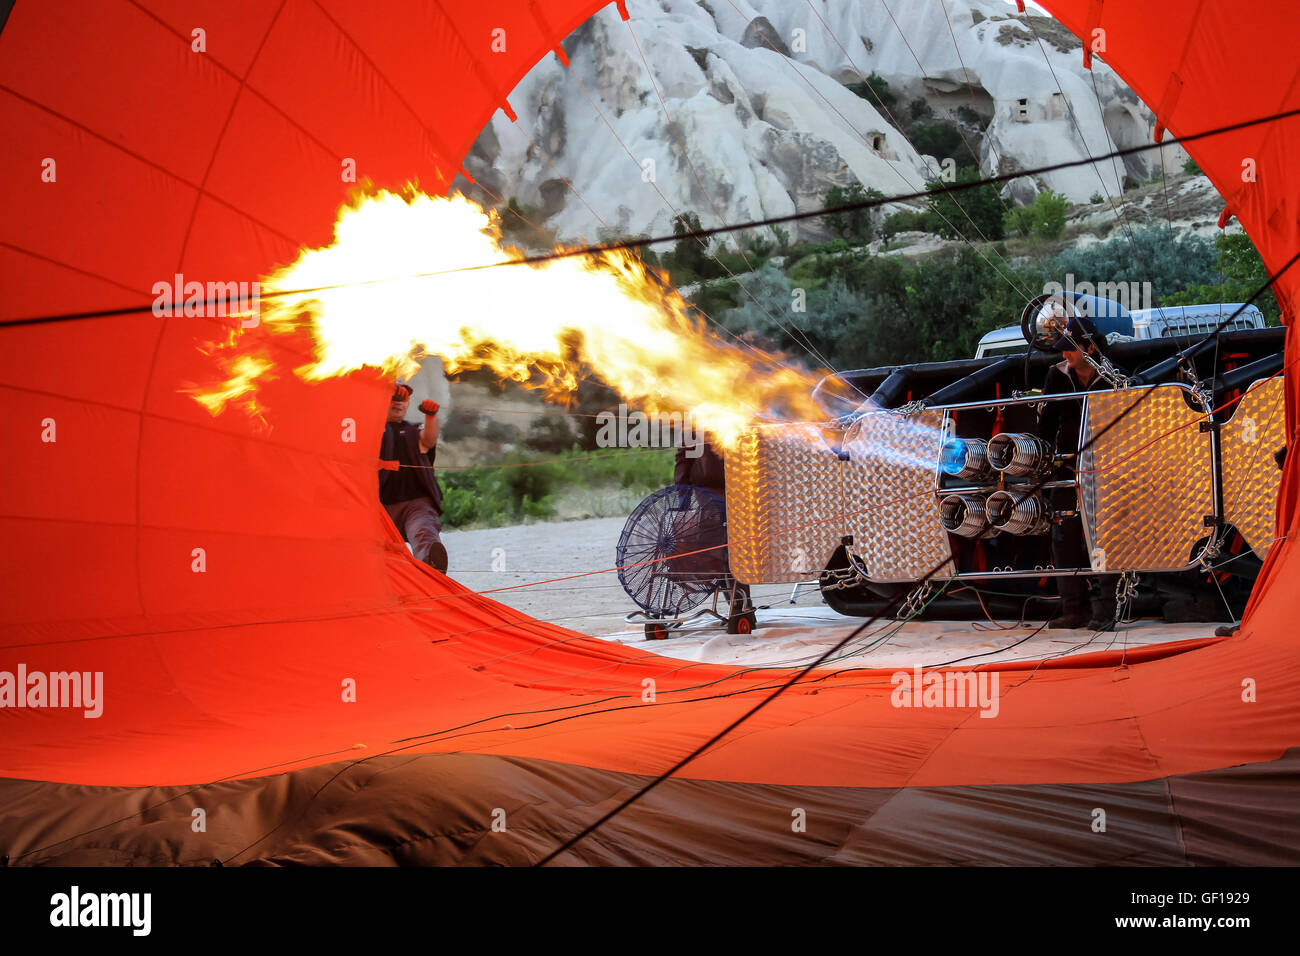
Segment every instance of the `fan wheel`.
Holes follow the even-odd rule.
[[[651,622],[644,625],[646,640],[665,640],[669,638],[669,627],[664,622]]]
[[[757,626],[756,615],[752,610],[747,612],[733,616],[728,619],[726,630],[727,634],[739,634],[743,635],[751,633]]]

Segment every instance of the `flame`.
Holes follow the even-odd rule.
[[[220,413],[228,402],[240,400],[254,392],[258,378],[273,376],[273,363],[263,356],[238,355],[229,362],[230,378],[218,387],[210,389],[202,389],[193,386],[183,389],[191,394],[215,416]],[[261,409],[254,405],[251,410],[261,418]]]
[[[409,187],[403,195],[385,191],[356,195],[338,214],[332,245],[302,251],[295,262],[262,280],[261,325],[270,334],[310,333],[312,360],[293,371],[304,380],[317,381],[372,365],[397,376],[413,375],[425,355],[440,356],[448,373],[485,366],[501,377],[543,390],[548,400],[562,400],[589,371],[645,413],[694,413],[696,424],[728,447],[747,425],[775,418],[824,419],[809,394],[822,375],[793,367],[778,355],[725,342],[692,316],[682,298],[633,254],[619,249],[521,265],[501,265],[524,255],[503,243],[499,218],[463,196],[433,197]],[[195,390],[195,397],[217,415],[232,399],[256,408],[256,381],[276,368],[273,359],[244,354],[228,365],[229,379],[209,390]]]

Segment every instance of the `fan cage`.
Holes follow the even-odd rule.
[[[729,580],[725,503],[722,497],[709,489],[686,485],[673,485],[650,494],[628,517],[615,550],[619,581],[631,599],[645,612],[656,617],[674,617],[701,604]]]

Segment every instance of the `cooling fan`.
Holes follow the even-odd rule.
[[[619,581],[633,601],[652,617],[667,618],[676,617],[707,600],[726,578],[728,571],[725,507],[722,497],[709,490],[688,485],[673,485],[653,493],[637,506],[626,522],[616,548]]]

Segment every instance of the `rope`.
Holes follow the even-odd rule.
[[[544,865],[572,847],[664,782],[782,694],[878,619],[881,615],[876,615],[808,666],[780,686],[771,694],[714,735],[660,775],[640,788],[617,806],[558,847],[541,860],[538,865]],[[1265,291],[1300,258],[1300,251],[1253,293],[1249,300],[1226,319],[1222,320],[1216,330],[1201,340],[1206,341]],[[1132,405],[1085,443],[1078,451],[1086,451],[1146,400],[1156,390],[1152,389],[1147,391]],[[917,582],[918,587],[924,585],[947,564],[949,559],[945,558]],[[1039,492],[1048,479],[1044,476],[1029,493]],[[1035,675],[1039,668],[1035,668],[1029,679]]]
[[[260,296],[262,300],[311,293],[513,266],[529,265],[566,258],[598,255],[605,252],[636,249],[687,238],[705,238],[745,229],[803,221],[837,213],[878,208],[886,205],[971,190],[1025,176],[1034,176],[1093,164],[1100,161],[1134,155],[1175,143],[1182,144],[1299,116],[1299,107],[1153,144],[1143,144],[1114,150],[1096,158],[1073,160],[934,187],[928,190],[841,204],[836,206],[770,217],[738,224],[693,230],[667,236],[634,238],[600,245],[568,248],[545,254],[511,257],[494,262],[421,273],[298,289],[269,292]],[[0,328],[123,316],[152,312],[153,304],[148,304],[110,310],[45,315],[0,321]],[[1226,324],[1221,322],[1214,334],[1222,331]],[[1289,262],[1274,277],[1280,276],[1289,266]],[[217,302],[203,304],[215,308]]]
[[[960,230],[933,204],[931,204],[933,210],[945,223],[958,236],[997,273],[1006,280],[1013,290],[1026,298],[1030,297],[1009,275],[1001,270],[988,259],[981,250],[977,248],[971,240]],[[788,65],[804,82],[816,95],[822,99],[832,111],[836,113],[854,135],[861,139],[864,144],[869,146],[866,136],[852,124],[844,114],[830,102],[822,92],[816,88],[798,68],[790,58],[782,56],[782,61]],[[954,200],[954,202],[983,242],[988,245],[989,241],[984,235],[966,209],[959,201]],[[899,132],[912,148],[919,153],[906,135],[902,131],[900,123],[890,113],[890,118]],[[766,31],[760,30],[755,32],[773,51],[779,53],[773,45],[766,35]],[[746,19],[746,21],[752,25],[752,21],[737,7],[733,0],[728,1],[736,12]],[[906,185],[908,180],[891,164],[887,164],[904,183]],[[1003,256],[994,247],[993,252],[1009,269],[1010,267]],[[866,78],[850,59],[850,62],[858,72],[865,82]],[[872,90],[873,94],[883,107],[884,105],[879,96]],[[836,40],[837,45],[843,50],[843,46]],[[833,33],[831,38],[835,39]],[[869,90],[871,86],[867,83]],[[904,42],[907,42],[905,35]],[[922,67],[922,72],[924,75],[924,70]],[[900,36],[902,32],[900,28]]]
[[[655,92],[671,131],[690,167],[696,182],[712,209],[719,222],[726,225],[715,203],[705,188],[689,151],[679,135],[670,115],[665,101],[646,59],[629,19],[625,24],[637,50],[648,78]],[[801,337],[796,335],[762,304],[718,256],[713,257],[746,294],[761,309],[784,331],[797,341]],[[834,369],[832,364],[819,352],[806,335],[802,335],[805,348],[811,356],[828,368]],[[751,274],[754,270],[742,246],[738,242],[737,247]]]
[[[1024,19],[1038,45],[1064,105],[1071,124],[1086,155],[1092,158],[1087,139],[1082,132],[1071,100],[1065,95],[1044,44],[1034,25],[1032,16],[1026,12]],[[1148,276],[1154,276],[1153,272],[1140,256],[1131,228],[1119,210],[1099,166],[1100,159],[1092,167],[1114,216],[1125,236],[1134,259]],[[1094,72],[1090,68],[1089,75],[1098,109],[1098,120],[1106,136],[1108,145],[1114,150],[1115,144],[1106,125]],[[1173,331],[1181,350],[1184,346],[1183,334],[1177,327]],[[1158,153],[1163,158],[1163,149]],[[1163,319],[1163,307],[1161,313]]]
[[[626,154],[639,169],[641,165],[597,104],[576,72],[570,71],[569,75],[573,77],[589,103]],[[692,303],[692,308],[743,348],[748,349],[761,359],[768,360],[770,356],[696,305]],[[654,179],[650,179],[650,184],[678,220],[684,221],[680,211],[667,197]],[[702,238],[694,237],[705,254],[709,256],[734,278],[724,263]],[[780,363],[787,368],[793,368],[785,363]],[[680,238],[689,238],[685,234]]]

